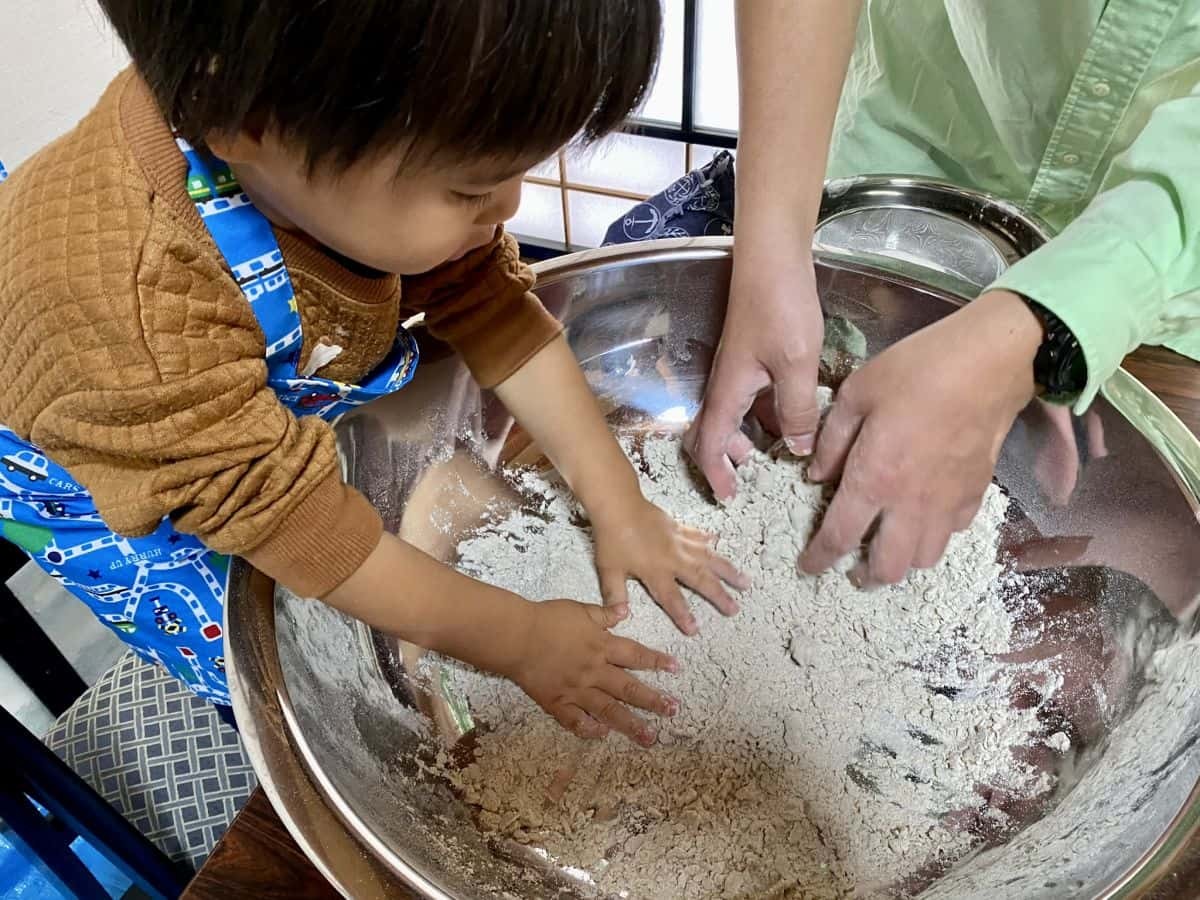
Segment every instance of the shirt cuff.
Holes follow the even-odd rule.
[[[1136,244],[1122,238],[1109,229],[1076,223],[1056,238],[1012,266],[991,285],[991,290],[1007,290],[1027,297],[1058,317],[1078,340],[1088,368],[1088,383],[1074,405],[1075,414],[1081,414],[1088,408],[1103,385],[1120,366],[1125,356],[1140,344],[1149,324],[1154,321],[1163,303],[1163,279]]]
[[[362,494],[342,482],[335,471],[319,484],[300,502],[263,543],[242,555],[251,565],[301,597],[321,598],[333,591],[361,566],[380,541],[383,529],[381,517]]]

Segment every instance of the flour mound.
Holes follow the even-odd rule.
[[[997,545],[1008,501],[994,486],[970,530],[955,536],[942,563],[893,587],[861,592],[846,578],[855,556],[820,577],[798,576],[795,561],[828,500],[822,487],[805,482],[802,461],[757,453],[740,469],[738,498],[720,507],[704,499],[676,441],[652,437],[632,454],[646,495],[683,523],[720,535],[718,550],[754,578],[739,615],[726,620],[701,601],[694,602],[701,633],[686,639],[640,588],[631,590],[632,617],[617,632],[678,656],[681,674],[646,677],[682,700],[679,716],[661,721],[658,745],[646,751],[615,735],[592,745],[569,736],[511,683],[453,665],[455,685],[484,727],[470,765],[446,768],[488,832],[544,850],[557,865],[584,873],[602,894],[634,898],[835,898],[914,889],[978,843],[964,824],[984,817],[1002,829],[1004,814],[987,806],[981,786],[1011,796],[1041,795],[1052,786],[1049,774],[1015,759],[1011,749],[1038,741],[1037,710],[1014,708],[1012,680],[996,657],[1012,649],[1013,619],[1001,599]],[[589,531],[565,487],[527,471],[515,479],[529,500],[521,510],[467,538],[458,548],[462,571],[534,599],[565,597],[600,603]]]

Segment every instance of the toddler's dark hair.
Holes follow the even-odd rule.
[[[310,167],[323,164],[340,171],[372,153],[406,143],[410,159],[545,156],[577,136],[589,141],[615,129],[640,101],[653,77],[661,33],[660,0],[99,0],[165,114],[186,139],[203,147],[203,135],[252,127],[272,128],[305,148]]]

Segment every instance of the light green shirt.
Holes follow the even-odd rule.
[[[1200,360],[1200,0],[867,0],[836,126],[829,174],[833,177],[875,173],[926,175],[1003,196],[1042,220],[1057,236],[1002,275],[995,286],[1027,295],[1055,313],[1079,338],[1089,367],[1089,383],[1077,407],[1082,411],[1129,351],[1143,343],[1162,344]]]

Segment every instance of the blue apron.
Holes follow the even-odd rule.
[[[164,666],[197,694],[218,704],[231,703],[224,671],[222,613],[230,566],[230,558],[209,549],[195,537],[177,532],[166,518],[152,535],[140,538],[120,537],[105,526],[88,492],[37,448],[0,425],[0,534],[21,548],[145,658]],[[390,355],[358,386],[297,373],[303,335],[293,287],[270,224],[240,188],[227,165],[204,158],[179,137],[176,141],[189,163],[186,189],[265,335],[269,386],[296,416],[315,415],[329,421],[358,406],[401,389],[411,380],[419,358],[413,336],[401,327]],[[8,174],[0,164],[0,182]]]

